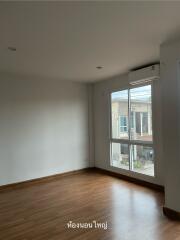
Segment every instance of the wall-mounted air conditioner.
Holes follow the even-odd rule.
[[[160,78],[160,68],[159,64],[156,64],[151,66],[142,68],[137,70],[131,71],[128,76],[129,83],[132,85],[140,84],[153,81],[154,80],[156,80]]]

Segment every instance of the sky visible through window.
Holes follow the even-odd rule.
[[[136,88],[130,89],[131,100],[136,100],[138,97],[138,100],[146,100],[146,101],[150,99],[151,99],[151,85],[149,85],[145,86]],[[129,90],[121,90],[123,91],[114,92],[111,94],[112,100],[127,100],[128,96],[127,97],[128,91]]]

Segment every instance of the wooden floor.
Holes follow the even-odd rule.
[[[107,240],[180,240],[180,223],[169,220],[162,214],[163,194],[150,189],[109,176],[94,172],[90,172],[69,176],[65,176],[56,180],[52,180],[48,182],[40,183],[30,186],[13,190],[7,190],[0,193],[0,239],[3,240],[78,240]],[[68,229],[67,224],[70,221],[77,223],[91,222],[94,220],[101,223],[107,221],[108,226],[108,230],[94,228],[84,229]]]

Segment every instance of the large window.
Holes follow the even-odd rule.
[[[153,149],[152,126],[152,102],[151,85],[145,85],[147,86],[138,87],[111,93],[111,165],[115,167],[121,168],[148,175],[154,176],[154,153]]]

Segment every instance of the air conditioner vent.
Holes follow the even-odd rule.
[[[154,65],[140,69],[133,71],[130,72],[128,76],[129,82],[131,85],[142,84],[148,82],[155,81],[153,80],[158,80],[160,76],[160,68],[159,64],[156,64]]]

